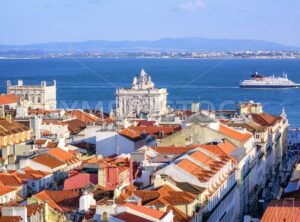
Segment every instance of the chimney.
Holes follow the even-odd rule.
[[[18,80],[18,86],[23,86],[23,81],[22,80]]]

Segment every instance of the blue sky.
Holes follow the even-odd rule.
[[[0,0],[0,44],[22,44],[59,41],[112,40],[152,40],[167,37],[179,38],[184,37],[229,38],[257,39],[273,41],[289,45],[300,46],[300,0],[295,0]]]

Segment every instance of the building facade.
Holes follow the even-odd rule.
[[[167,89],[163,88],[156,88],[149,75],[142,69],[138,76],[134,77],[131,88],[120,88],[116,90],[116,109],[118,118],[123,119],[129,117],[138,117],[144,114],[158,114],[165,113],[167,109]]]
[[[25,103],[28,108],[35,109],[40,109],[51,110],[56,109],[56,81],[54,80],[52,84],[53,85],[47,85],[46,81],[42,81],[40,85],[23,85],[23,81],[22,80],[18,80],[18,84],[16,85],[12,85],[10,80],[8,80],[7,83],[7,94],[14,94],[20,96],[20,97]]]

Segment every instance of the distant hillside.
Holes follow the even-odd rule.
[[[195,51],[238,51],[253,50],[255,51],[260,50],[287,51],[300,50],[299,47],[288,46],[277,43],[265,41],[255,40],[229,39],[216,39],[194,38],[184,38],[178,39],[167,38],[153,41],[115,41],[95,40],[80,42],[60,42],[35,44],[19,46],[9,45],[0,45],[0,50],[10,51],[13,50],[28,50],[41,51],[39,50],[61,52],[70,51],[93,51],[116,52],[138,52],[161,51],[188,51],[186,52]]]

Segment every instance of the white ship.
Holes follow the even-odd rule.
[[[298,88],[300,85],[300,84],[294,82],[288,79],[287,74],[283,74],[283,77],[270,76],[266,76],[260,75],[256,72],[252,75],[250,80],[245,80],[240,83],[240,87],[243,88]]]

